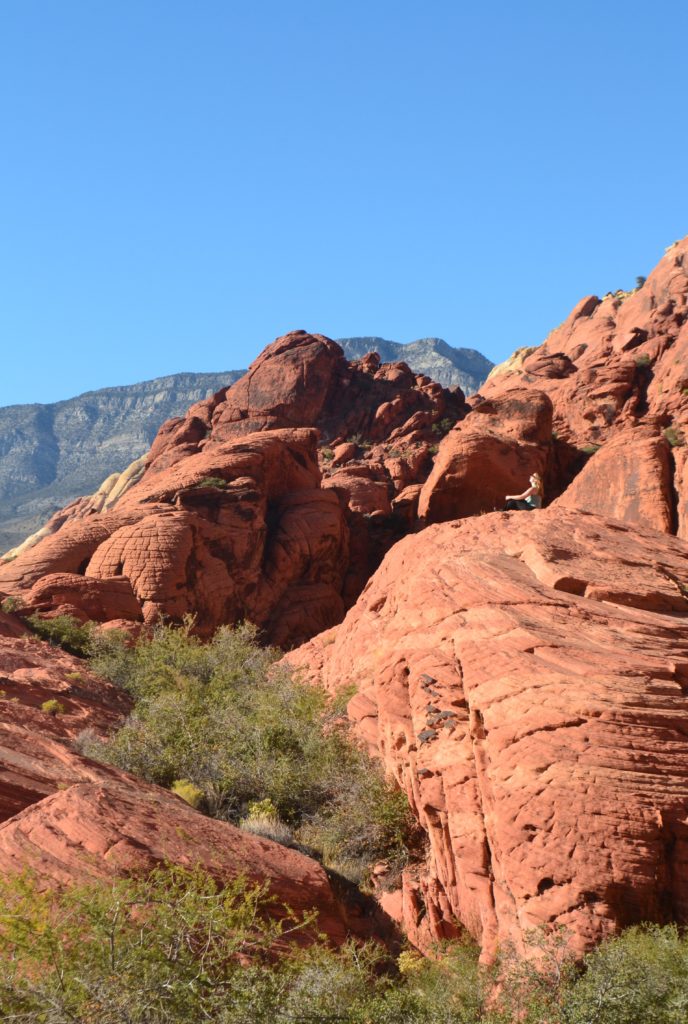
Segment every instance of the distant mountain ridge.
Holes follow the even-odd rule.
[[[42,525],[54,512],[79,496],[93,493],[110,473],[119,472],[148,450],[161,424],[167,419],[184,415],[191,404],[218,391],[242,377],[244,369],[213,373],[181,373],[130,385],[100,389],[52,404],[26,404],[0,407],[0,553],[9,550]],[[424,373],[448,387],[460,385],[467,394],[477,389],[494,365],[475,350],[453,348],[440,339],[423,339],[406,345],[376,337],[338,339],[348,359],[355,360],[371,350],[378,351],[384,361],[406,361],[415,372]]]
[[[214,393],[239,378],[243,370],[217,373],[181,373],[135,384],[96,390],[52,404],[28,404],[0,407],[0,551],[8,550],[39,526],[55,511],[76,497],[93,492],[110,473],[121,470],[147,451],[161,424],[167,419],[184,414],[191,404]]]
[[[460,386],[467,395],[476,392],[488,375],[494,364],[475,349],[456,348],[439,338],[423,338],[407,344],[390,341],[377,336],[336,339],[349,359],[357,359],[372,350],[377,351],[384,361],[405,361],[416,373],[423,373],[447,387]]]

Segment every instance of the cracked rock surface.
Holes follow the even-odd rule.
[[[348,710],[358,732],[406,793],[428,839],[423,858],[406,869],[401,890],[382,896],[383,905],[401,921],[411,939],[423,945],[466,929],[481,942],[486,959],[506,940],[527,949],[529,930],[551,923],[565,926],[577,952],[632,922],[688,919],[688,545],[674,537],[638,529],[588,513],[552,509],[527,513],[498,513],[436,526],[401,541],[388,555],[343,623],[287,656],[309,678],[335,690],[344,683],[358,686]],[[428,716],[445,715],[429,728]]]

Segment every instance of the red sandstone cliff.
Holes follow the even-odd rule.
[[[260,625],[272,641],[289,647],[338,622],[386,550],[410,525],[404,501],[399,512],[392,505],[410,484],[420,485],[432,467],[432,441],[467,412],[460,390],[449,391],[400,364],[382,364],[374,355],[349,365],[337,344],[325,338],[295,331],[268,347],[237,384],[192,407],[184,420],[171,420],[162,427],[146,462],[95,498],[79,502],[53,519],[54,527],[0,568],[2,588],[22,598],[26,607],[43,613],[68,612],[82,619],[152,622],[161,617],[175,622],[193,613],[199,630],[210,633],[220,624],[248,619]]]
[[[358,689],[348,708],[359,734],[403,788],[428,838],[424,858],[406,871],[402,890],[382,900],[419,944],[454,935],[461,925],[480,941],[488,957],[506,939],[525,949],[528,929],[551,924],[565,925],[578,952],[622,926],[643,920],[688,922],[688,547],[674,538],[631,528],[587,513],[553,509],[529,513],[499,513],[435,526],[402,541],[391,551],[343,623],[287,657],[288,662],[333,692],[354,682]]]

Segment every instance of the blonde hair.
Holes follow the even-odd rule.
[[[541,476],[538,472],[534,472],[531,476],[531,480],[535,481],[534,485],[537,489],[538,493],[541,495],[543,494],[543,481]]]

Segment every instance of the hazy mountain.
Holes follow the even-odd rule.
[[[0,408],[0,552],[7,550],[36,529],[54,512],[76,497],[93,492],[110,473],[122,470],[148,449],[160,426],[166,419],[184,414],[190,405],[238,379],[243,370],[217,373],[182,373],[132,385],[102,389],[52,404],[26,404]]]

